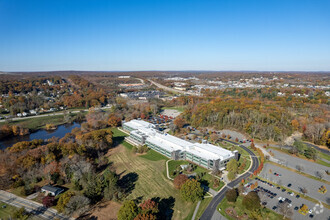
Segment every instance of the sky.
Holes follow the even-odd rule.
[[[0,71],[42,71],[65,70],[116,71],[152,70],[213,70],[217,71],[234,70],[285,71],[330,71],[330,0],[214,0],[89,0],[0,0]]]

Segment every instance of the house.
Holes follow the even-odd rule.
[[[47,186],[43,186],[41,189],[41,192],[45,194],[45,195],[49,195],[56,196],[63,192],[64,190],[64,189],[57,187],[49,185],[45,185]]]

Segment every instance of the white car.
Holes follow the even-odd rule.
[[[292,207],[292,206],[291,202],[289,205],[288,203],[288,207]]]
[[[282,197],[279,197],[278,200],[282,200]]]
[[[313,210],[311,209],[309,209],[309,214],[312,214],[313,212]]]
[[[293,196],[295,195],[292,191],[290,195]]]

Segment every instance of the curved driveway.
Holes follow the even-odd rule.
[[[213,214],[217,211],[216,209],[218,205],[223,199],[224,198],[227,191],[232,188],[239,184],[242,180],[247,178],[258,168],[259,164],[259,162],[256,156],[251,150],[246,147],[242,145],[240,145],[235,142],[229,140],[225,140],[226,141],[236,145],[242,148],[248,152],[251,156],[252,160],[252,165],[248,172],[240,176],[239,177],[228,184],[215,196],[206,209],[200,219],[203,220],[208,220],[212,218]],[[219,138],[223,140],[225,139]]]

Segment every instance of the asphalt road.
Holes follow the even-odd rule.
[[[65,113],[63,112],[52,112],[48,113],[39,115],[23,117],[19,117],[11,118],[8,120],[15,121],[24,120],[34,118],[46,117],[51,116],[62,115]],[[74,113],[78,113],[82,110],[72,110],[74,111],[66,110],[69,112]],[[112,107],[103,107],[100,109],[107,109]],[[3,119],[1,120],[0,121],[0,122],[4,122],[8,119]],[[81,111],[90,111],[87,109],[83,110]]]
[[[216,209],[218,205],[223,199],[224,198],[227,191],[232,188],[239,184],[242,180],[247,178],[258,168],[259,164],[259,162],[256,156],[251,150],[246,147],[242,145],[240,145],[235,142],[229,140],[225,140],[240,147],[247,151],[251,156],[252,158],[252,165],[248,172],[247,172],[228,184],[215,196],[206,209],[200,219],[203,220],[207,220],[212,219],[212,217],[217,210]],[[222,138],[219,139],[223,140]]]
[[[43,219],[69,219],[71,219],[67,217],[57,213],[56,209],[48,208],[44,207],[43,205],[36,202],[19,197],[11,193],[1,190],[0,191],[0,201],[19,208],[24,207],[26,210],[34,215]]]

